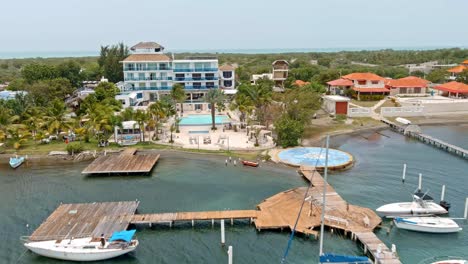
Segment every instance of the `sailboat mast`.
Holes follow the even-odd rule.
[[[325,207],[326,201],[327,183],[328,165],[328,161],[329,141],[329,135],[327,135],[326,138],[326,144],[325,159],[324,178],[323,193],[322,206],[321,219],[320,238],[320,252],[319,250],[320,255],[323,255],[323,241],[324,227]]]

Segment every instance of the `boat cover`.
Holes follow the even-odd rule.
[[[137,230],[129,230],[127,231],[123,230],[125,231],[120,231],[114,232],[109,241],[110,242],[118,240],[122,240],[128,242],[130,242],[134,235],[136,231]]]
[[[415,225],[419,223],[412,221],[399,217],[396,217],[395,220],[397,223],[401,223],[399,222],[410,224],[415,224]]]
[[[320,256],[320,263],[345,263],[362,264],[366,264],[371,263],[367,257],[361,256],[357,256],[339,255],[327,253],[326,253]]]

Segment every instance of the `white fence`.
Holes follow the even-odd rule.
[[[383,116],[387,116],[391,117],[396,116],[420,116],[424,115],[424,107],[416,106],[405,106],[401,107],[382,107],[381,110],[381,115]]]
[[[363,107],[359,108],[349,108],[348,111],[348,116],[351,117],[370,117],[372,113],[372,112],[371,108],[366,107]]]

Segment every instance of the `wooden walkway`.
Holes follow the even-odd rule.
[[[213,220],[232,219],[230,220],[239,219],[248,219],[252,222],[257,216],[257,210],[228,210],[226,211],[216,211],[194,212],[186,212],[168,213],[146,214],[137,214],[132,217],[131,222],[133,224],[149,224],[168,223],[172,224],[173,222],[182,221],[209,220],[215,221]]]
[[[357,232],[352,235],[354,240],[360,241],[364,246],[364,252],[371,254],[374,259],[379,261],[375,263],[384,264],[401,264],[401,261],[397,258],[396,254],[391,251],[373,232]]]
[[[134,148],[127,148],[118,155],[109,155],[101,156],[96,159],[87,167],[81,172],[84,174],[118,174],[141,173],[149,173],[157,162],[159,160],[160,154],[136,154],[137,150]]]
[[[62,204],[35,230],[29,238],[30,241],[60,240],[73,238],[88,237],[99,238],[103,233],[105,237],[110,237],[114,231],[126,230],[139,204],[137,201],[131,201],[129,202],[114,202],[92,203],[70,204]]]
[[[384,118],[383,117],[382,122],[390,126],[394,130],[400,133],[409,137],[415,138],[419,140],[424,143],[428,144],[463,158],[468,158],[468,150],[449,143],[444,141],[422,133],[415,131],[409,131],[402,126],[390,121]]]

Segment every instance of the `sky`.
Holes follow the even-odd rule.
[[[2,2],[0,20],[0,52],[71,51],[97,51],[101,45],[107,45],[122,42],[130,46],[141,41],[155,41],[165,46],[167,50],[269,49],[324,48],[354,48],[449,47],[468,47],[468,0],[260,0],[107,0],[15,0]]]

